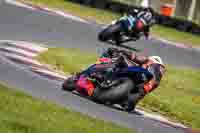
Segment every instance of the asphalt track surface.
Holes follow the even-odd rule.
[[[46,44],[52,47],[76,47],[84,49],[94,50],[103,46],[103,44],[99,43],[96,39],[97,32],[100,30],[98,26],[85,24],[68,19],[59,16],[48,14],[38,11],[37,12],[7,4],[0,1],[0,39],[5,40],[21,40],[37,42]],[[3,81],[16,88],[22,88],[22,90],[36,97],[41,98],[58,103],[58,104],[69,107],[73,109],[92,116],[111,121],[129,128],[136,129],[140,133],[183,133],[182,129],[170,127],[167,127],[155,121],[136,114],[130,114],[114,109],[97,104],[73,94],[61,91],[61,83],[57,81],[47,79],[27,70],[26,67],[19,64],[16,64],[0,56],[0,81]],[[169,45],[162,45],[160,48],[160,42],[153,40],[150,42],[141,41],[136,44],[140,48],[147,48],[149,53],[155,52],[163,57],[167,63],[190,66],[199,68],[199,62],[197,62],[200,56],[199,52],[184,49],[180,49]]]
[[[40,42],[55,47],[76,47],[84,49],[95,50],[100,47],[105,46],[109,46],[97,41],[97,33],[101,30],[99,26],[86,24],[68,19],[58,16],[38,11],[32,11],[24,8],[13,6],[14,5],[2,4],[0,10],[0,39],[19,40],[31,41],[36,42]],[[176,47],[171,45],[164,44],[159,41],[156,40],[144,41],[131,42],[126,45],[135,46],[140,49],[145,49],[148,55],[159,55],[163,58],[166,63],[178,65],[190,66],[199,68],[200,66],[199,57],[200,59],[200,53],[194,50],[190,50]]]

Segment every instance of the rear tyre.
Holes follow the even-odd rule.
[[[114,39],[117,33],[118,35],[121,30],[121,24],[120,23],[116,23],[118,24],[111,25],[99,33],[98,38],[99,41],[101,41],[105,42],[109,40],[110,39]]]
[[[104,89],[96,88],[93,96],[96,101],[103,103],[110,102],[108,103],[115,104],[120,103],[126,99],[128,99],[128,95],[131,90],[134,89],[135,86],[132,80],[128,79],[120,79],[117,84],[113,86],[110,88],[105,89],[104,87]]]
[[[62,85],[62,90],[67,91],[72,91],[76,89],[76,84],[73,78],[71,77],[67,79],[67,81],[66,79]]]

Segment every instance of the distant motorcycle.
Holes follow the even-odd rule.
[[[130,41],[135,41],[139,39],[142,35],[142,33],[139,33],[133,34],[134,31],[133,30],[135,26],[136,18],[133,14],[127,14],[120,18],[120,19],[112,21],[111,24],[110,24],[103,29],[98,35],[98,40],[105,42],[109,41],[109,40],[113,41],[117,44],[121,44],[121,42]],[[137,11],[136,9],[135,13],[135,15]]]
[[[137,85],[144,83],[144,82],[152,77],[151,73],[145,69],[136,65],[135,63],[130,61],[125,55],[119,52],[119,56],[117,56],[117,58],[110,59],[112,58],[101,58],[94,64],[93,64],[85,70],[78,74],[71,77],[64,81],[63,86],[62,84],[62,89],[66,91],[72,91],[77,90],[75,91],[79,92],[81,88],[88,87],[92,88],[91,87],[95,88],[95,91],[93,97],[92,95],[92,100],[105,104],[113,105],[114,104],[118,104],[122,106],[125,110],[130,111],[126,105],[128,101],[128,98],[129,94],[133,93],[137,93]],[[81,81],[86,81],[83,85],[79,85],[77,84]]]

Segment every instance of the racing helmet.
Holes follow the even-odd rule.
[[[150,56],[149,59],[153,61],[153,62],[161,65],[164,66],[164,64],[162,58],[158,56]]]
[[[159,69],[160,76],[163,76],[165,74],[166,70],[166,68],[161,58],[162,57],[156,56],[150,56],[149,59],[150,60],[154,62],[155,63],[160,64],[161,67]]]

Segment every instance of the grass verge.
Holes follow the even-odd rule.
[[[71,14],[82,17],[83,18],[95,21],[98,23],[104,24],[108,24],[109,23],[113,20],[120,17],[120,15],[112,12],[98,9],[85,6],[73,3],[67,0],[50,0],[52,1],[46,0],[17,0],[19,1],[26,2],[30,2],[37,5],[49,6],[49,7],[65,11]],[[158,25],[156,25],[152,28],[152,32],[154,36],[164,38],[168,40],[176,42],[185,44],[190,46],[199,47],[200,47],[200,40],[199,36],[193,35],[189,33],[183,32],[178,31],[172,28],[170,28]]]
[[[72,110],[62,108],[54,104],[41,101],[37,100],[20,92],[17,92],[4,86],[0,84],[0,109],[1,107],[0,114],[0,132],[5,133],[74,133],[82,133],[80,132],[89,133],[122,133],[120,132],[128,133],[132,133],[133,131],[113,124],[98,120],[89,117],[76,112],[70,111]]]
[[[199,84],[200,78],[200,70],[194,70],[190,68],[177,68],[172,66],[168,66],[168,71],[166,75],[161,83],[160,87],[151,94],[146,97],[141,101],[139,105],[150,110],[154,112],[158,112],[175,120],[177,120],[187,125],[200,130],[200,109],[199,111],[200,105],[200,88]],[[60,70],[62,70],[67,73],[71,73],[79,71],[84,68],[88,65],[95,62],[97,55],[95,54],[88,54],[88,52],[81,52],[76,49],[68,49],[50,48],[49,51],[45,52],[41,54],[36,58],[43,63],[49,64]]]

